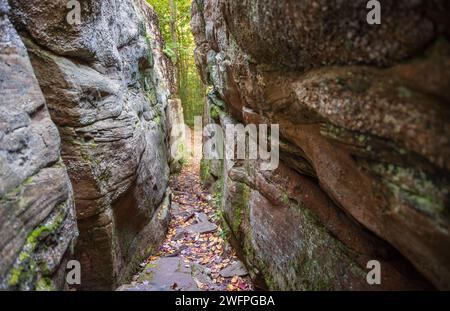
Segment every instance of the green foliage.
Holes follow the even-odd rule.
[[[170,44],[166,44],[166,45],[163,50],[164,54],[169,58],[170,58],[172,62],[175,62],[176,56],[176,51],[173,50],[170,46]]]
[[[166,43],[163,51],[171,60],[175,65],[177,69],[177,75],[179,96],[183,104],[185,122],[190,126],[194,126],[194,117],[198,115],[202,115],[204,99],[205,89],[195,65],[194,56],[195,45],[193,36],[190,29],[190,23],[191,17],[190,12],[191,0],[147,0],[155,10],[158,16],[160,24],[160,29]],[[175,25],[176,31],[176,37],[172,37],[171,25]],[[175,14],[171,14],[171,1],[175,3]],[[175,20],[172,19],[175,15]]]

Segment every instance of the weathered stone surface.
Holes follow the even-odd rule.
[[[165,258],[160,258],[150,263],[144,268],[145,272],[140,275],[139,279],[135,281],[135,284],[124,285],[117,289],[119,291],[197,291],[198,287],[192,275],[192,270],[190,265],[185,262],[181,257],[167,257]]]
[[[6,0],[0,0],[0,183],[0,289],[40,290],[61,289],[66,287],[64,274],[66,261],[73,256],[73,247],[77,234],[72,189],[65,166],[60,158],[60,138],[56,127],[51,120],[45,104],[45,100],[35,76],[25,47],[16,31],[8,19],[8,8]]]
[[[197,223],[190,226],[186,228],[186,231],[190,233],[197,234],[199,234],[213,232],[217,230],[217,226],[213,223],[207,220],[199,220]]]
[[[52,119],[58,127],[62,142],[61,154],[73,185],[80,236],[76,248],[77,259],[81,261],[82,275],[81,289],[111,289],[128,277],[135,267],[164,237],[169,215],[170,193],[168,189],[170,130],[175,119],[180,123],[179,109],[167,109],[170,101],[177,101],[173,96],[174,88],[171,64],[163,52],[163,44],[156,15],[146,1],[82,1],[81,24],[70,24],[66,22],[66,1],[40,1],[36,3],[19,0],[11,0],[12,18],[27,47],[35,73],[46,100]]]
[[[231,265],[225,268],[220,271],[220,275],[223,277],[228,278],[235,276],[244,276],[248,274],[248,272],[244,265],[239,261],[232,263]]]
[[[177,172],[181,170],[181,167],[186,156],[186,147],[185,145],[186,133],[183,114],[183,109],[182,105],[181,100],[177,99],[170,99],[168,102],[167,112],[167,116],[170,123],[170,140],[169,138],[170,146],[170,159],[169,157],[171,172]]]
[[[239,1],[207,0],[192,2],[192,29],[196,39],[196,62],[205,82],[214,87],[208,98],[204,122],[279,123],[281,139],[281,165],[275,172],[262,172],[257,162],[245,161],[234,166],[214,160],[203,161],[204,179],[217,180],[223,196],[225,217],[231,229],[235,245],[240,246],[242,255],[255,279],[262,280],[272,289],[407,289],[428,288],[431,284],[440,289],[450,289],[450,226],[448,196],[450,147],[449,132],[450,45],[447,38],[449,25],[441,18],[450,12],[448,3],[436,1],[383,1],[383,22],[379,27],[366,25],[366,1]],[[365,280],[366,262],[377,258],[389,272],[381,286],[369,287]],[[214,156],[218,151],[204,147],[204,152]]]
[[[298,69],[335,64],[365,64],[386,65],[409,57],[432,41],[435,35],[436,28],[433,19],[442,5],[448,5],[441,1],[416,1],[402,0],[381,1],[382,15],[382,22],[380,26],[374,27],[366,22],[367,12],[367,0],[345,1],[305,1],[291,0],[274,2],[269,0],[245,1],[235,0],[231,1],[220,1],[226,14],[225,19],[230,27],[230,32],[234,35],[239,46],[258,63],[266,63]],[[222,42],[218,41],[219,48]]]

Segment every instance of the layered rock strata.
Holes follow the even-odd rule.
[[[21,37],[11,28],[30,78],[18,78],[23,88],[11,98],[28,104],[15,107],[24,117],[16,117],[13,122],[26,121],[26,114],[42,133],[22,129],[27,135],[42,136],[47,146],[36,145],[36,151],[28,151],[35,166],[19,172],[15,179],[9,178],[9,188],[19,186],[30,174],[36,174],[37,169],[55,164],[61,177],[50,183],[52,191],[43,190],[38,194],[49,198],[49,193],[66,194],[67,202],[65,209],[74,211],[71,196],[73,190],[79,234],[73,258],[81,262],[81,282],[78,289],[112,289],[124,282],[144,256],[148,255],[164,237],[167,225],[170,202],[170,190],[168,186],[169,164],[175,166],[181,157],[170,153],[171,148],[179,151],[177,135],[170,135],[177,123],[183,122],[179,104],[175,96],[172,65],[163,52],[163,43],[156,14],[145,0],[112,1],[80,1],[80,13],[65,0],[32,2],[19,0],[10,0],[10,18]],[[12,75],[22,76],[21,68],[9,69],[8,80]],[[43,215],[29,215],[35,224],[42,222]],[[51,206],[45,202],[35,202],[39,207],[49,210]],[[49,120],[45,103],[60,134]],[[64,179],[65,169],[62,161],[67,169],[71,185]],[[59,160],[59,143],[61,139],[61,160]],[[32,69],[26,55],[27,51],[32,65]],[[32,98],[25,100],[24,93]],[[2,86],[2,92],[9,89]],[[58,205],[65,202],[58,199]],[[23,201],[24,195],[17,197]]]
[[[0,226],[0,289],[33,290],[61,289],[66,287],[64,281],[65,264],[69,258],[73,257],[73,248],[78,233],[76,223],[72,188],[66,169],[60,156],[60,138],[56,127],[51,119],[45,104],[45,100],[33,71],[25,46],[8,18],[9,8],[6,0],[0,0],[0,7]]]
[[[260,286],[272,289],[397,289],[450,288],[449,182],[450,136],[450,45],[448,41],[449,28],[445,18],[450,11],[449,5],[442,1],[382,1],[382,25],[369,25],[366,21],[366,1],[278,1],[207,0],[192,2],[192,27],[196,42],[196,62],[204,82],[211,85],[203,121],[221,124],[280,124],[280,165],[275,171],[262,171],[259,161],[239,161],[232,166],[226,161],[207,159],[221,153],[213,148],[204,148],[203,175],[206,182],[213,183],[222,201],[224,217],[230,229],[230,236]],[[382,285],[371,285],[366,282],[367,264],[371,259],[381,262]]]

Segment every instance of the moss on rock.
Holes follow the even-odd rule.
[[[61,228],[65,219],[67,203],[65,202],[57,206],[54,213],[41,225],[35,228],[27,237],[25,244],[8,276],[8,286],[12,289],[37,289],[45,284],[50,285],[53,283],[46,281],[42,281],[40,280],[50,273],[44,259],[37,257],[36,253],[41,244],[45,244],[45,240],[48,236],[53,235]]]

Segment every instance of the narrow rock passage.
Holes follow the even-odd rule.
[[[227,242],[220,224],[219,215],[212,195],[202,187],[199,176],[199,163],[192,158],[182,170],[179,175],[172,177],[171,186],[173,192],[171,214],[171,219],[166,239],[155,255],[150,257],[141,264],[141,271],[133,276],[133,280],[130,284],[122,286],[117,290],[173,290],[177,291],[194,290],[226,290],[230,291],[245,290],[252,290],[251,281],[244,266],[237,258],[235,252]]]

